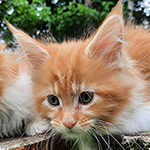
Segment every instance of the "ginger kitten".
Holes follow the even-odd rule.
[[[0,95],[0,139],[8,137],[13,137],[17,135],[22,135],[22,133],[24,134],[31,135],[38,134],[45,131],[45,127],[47,130],[47,126],[43,126],[43,121],[42,123],[40,117],[36,116],[36,115],[33,104],[32,97],[33,99],[32,88],[32,82],[29,70],[30,66],[30,63],[26,61],[27,62],[20,62],[20,64],[17,60],[19,56],[15,55],[13,55],[5,51],[2,52],[6,45],[2,44],[0,44]]]
[[[50,43],[44,44],[31,38],[26,34],[19,30],[18,30],[8,23],[10,29],[18,41],[23,50],[27,55],[33,67],[32,75],[34,86],[34,103],[38,114],[42,117],[48,120],[53,133],[57,134],[58,133],[68,140],[74,139],[78,141],[79,147],[80,150],[87,149],[85,150],[91,149],[91,144],[90,140],[98,135],[117,133],[135,134],[136,133],[150,130],[150,103],[149,99],[150,61],[150,32],[141,28],[134,28],[134,26],[124,26],[124,22],[122,14],[122,1],[120,0],[117,5],[108,16],[100,27],[92,36],[86,39],[76,41],[72,40],[68,42],[58,43]]]

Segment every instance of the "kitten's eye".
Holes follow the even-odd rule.
[[[53,106],[57,106],[60,105],[59,100],[56,96],[52,95],[50,95],[47,97],[47,101]]]
[[[93,92],[84,92],[80,94],[79,101],[81,104],[87,104],[91,102],[93,100],[94,94]]]

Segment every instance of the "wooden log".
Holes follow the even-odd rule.
[[[37,135],[39,136],[28,137],[16,138],[10,139],[0,140],[0,150],[71,150],[78,150],[75,148],[71,148],[73,144],[69,143],[67,143],[59,137],[55,138],[50,138],[46,137],[43,135]],[[134,136],[114,137],[109,136],[109,142],[108,140],[108,136],[105,137],[106,142],[105,143],[102,139],[100,139],[101,147],[104,149],[102,150],[106,150],[110,148],[114,150],[123,150],[121,149],[130,150],[141,150],[141,149],[145,150],[150,149],[150,136],[146,135],[141,135],[143,136]],[[106,143],[111,143],[107,145]]]

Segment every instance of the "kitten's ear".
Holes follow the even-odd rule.
[[[0,51],[1,51],[5,48],[6,48],[7,45],[5,44],[0,43]]]
[[[42,48],[40,43],[35,40],[28,35],[26,34],[22,31],[17,29],[12,25],[8,22],[6,20],[7,25],[12,33],[19,43],[22,49],[27,55],[30,61],[33,65],[34,67],[38,67],[41,63],[41,62],[50,57],[47,51]]]
[[[121,57],[121,55],[123,47],[124,29],[124,23],[122,15],[122,1],[119,1],[117,5],[112,11],[109,15],[104,21],[103,23],[98,30],[94,37],[91,41],[87,47],[85,52],[87,56],[93,57],[102,58],[104,63],[105,62],[106,62],[110,64],[114,62],[119,60]]]

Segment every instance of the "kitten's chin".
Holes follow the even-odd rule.
[[[63,134],[63,137],[66,139],[73,139],[74,140],[82,136],[83,135],[79,133],[69,132],[70,133]]]
[[[66,129],[64,130],[60,130],[62,131],[58,133],[61,133],[63,138],[66,139],[71,139],[75,140],[85,135],[86,132],[80,130],[74,129],[69,130],[71,129]]]

